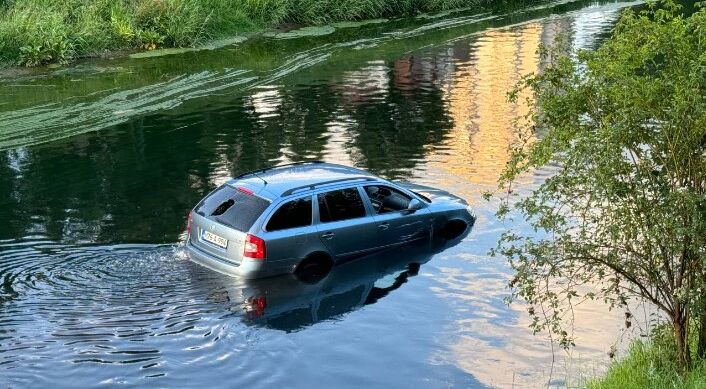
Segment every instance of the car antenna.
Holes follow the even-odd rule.
[[[252,173],[253,175],[263,181],[266,186],[269,183],[266,180],[256,174],[257,173]]]

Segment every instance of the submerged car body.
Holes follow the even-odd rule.
[[[285,165],[246,173],[230,180],[204,198],[188,215],[186,250],[193,261],[222,273],[250,278],[258,278],[289,273],[313,263],[327,262],[333,264],[347,259],[407,243],[436,234],[455,236],[461,235],[475,220],[465,200],[440,190],[413,184],[397,184],[355,168],[316,161]]]
[[[298,274],[290,274],[254,280],[246,279],[233,280],[231,277],[205,274],[194,265],[191,275],[193,286],[232,312],[241,312],[239,316],[244,324],[289,332],[301,330],[322,321],[340,317],[359,308],[376,303],[411,281],[434,256],[458,244],[470,231],[470,227],[465,233],[453,239],[436,238],[429,241],[419,241],[397,248],[380,251],[336,267],[324,275],[314,278],[303,278]]]

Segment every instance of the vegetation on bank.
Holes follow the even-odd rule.
[[[573,306],[587,300],[600,300],[624,312],[628,328],[631,321],[630,300],[648,301],[667,321],[670,342],[656,337],[648,346],[637,344],[628,358],[610,373],[608,382],[633,381],[659,373],[663,379],[683,383],[703,375],[706,358],[706,54],[706,9],[701,8],[687,17],[673,0],[652,2],[645,11],[626,10],[621,16],[610,38],[598,50],[573,52],[569,45],[560,43],[543,52],[544,72],[526,76],[511,95],[512,100],[528,94],[532,111],[514,129],[519,136],[500,182],[499,192],[506,194],[498,214],[502,219],[522,214],[541,236],[522,236],[509,230],[501,237],[496,253],[508,259],[516,274],[510,283],[511,299],[525,301],[534,331],[549,331],[564,347],[572,347]],[[529,195],[520,197],[511,188],[519,178],[549,164],[556,166],[558,170]],[[654,382],[649,380],[648,387],[665,387]]]
[[[632,344],[626,356],[612,365],[604,377],[586,382],[587,389],[617,389],[674,388],[697,389],[706,387],[706,360],[697,360],[689,370],[684,371],[678,362],[677,348],[669,327],[659,327],[648,342],[637,341]],[[694,357],[697,347],[697,337],[693,335],[690,338],[690,350]]]
[[[407,16],[425,12],[435,12],[465,7],[497,6],[498,2],[491,0],[66,0],[62,1],[44,0],[0,0],[0,64],[33,66],[55,62],[66,62],[78,57],[95,56],[107,51],[124,50],[148,50],[163,47],[191,47],[211,40],[288,24],[318,25],[338,21],[350,21],[384,17]]]

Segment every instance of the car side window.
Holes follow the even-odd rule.
[[[349,188],[318,194],[318,200],[320,219],[322,223],[331,222],[363,217],[366,215],[364,204],[357,188]]]
[[[376,185],[364,186],[365,191],[369,198],[376,214],[381,214],[405,210],[407,209],[411,200],[411,197],[396,189],[386,186]]]
[[[312,202],[311,197],[306,197],[287,202],[281,205],[272,216],[266,226],[267,231],[275,231],[298,227],[309,226],[312,222]]]

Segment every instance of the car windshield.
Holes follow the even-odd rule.
[[[243,232],[249,230],[262,213],[266,210],[270,203],[266,200],[253,194],[248,190],[235,188],[228,185],[223,185],[203,200],[196,208],[196,213]]]

